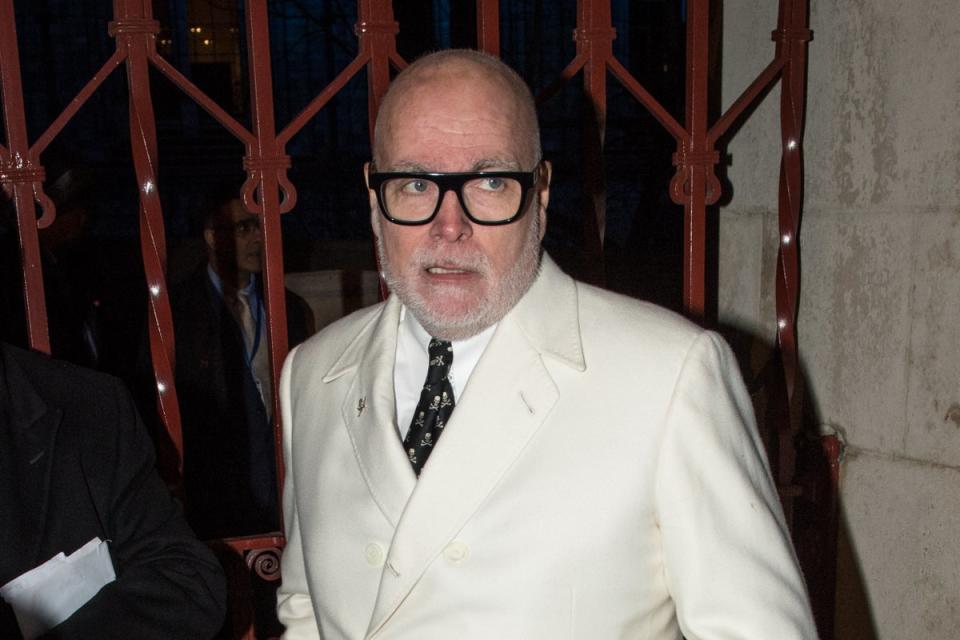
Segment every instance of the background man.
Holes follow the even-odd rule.
[[[43,638],[154,639],[211,638],[223,622],[226,601],[223,572],[210,550],[195,538],[154,468],[153,448],[128,394],[116,379],[0,343],[0,514],[0,585],[5,585],[61,553],[71,555],[95,537],[107,542],[116,579],[106,584],[69,617],[52,628]],[[0,601],[0,638],[15,639],[21,636],[11,607]],[[69,590],[81,588],[84,574],[56,581],[56,587],[40,590],[41,599],[60,598]]]
[[[185,280],[170,290],[176,342],[176,382],[182,417],[185,456],[184,463],[187,518],[200,536],[206,539],[276,530],[279,521],[277,515],[275,452],[272,425],[272,401],[266,316],[261,278],[263,241],[259,217],[245,209],[236,186],[226,185],[213,189],[203,209],[203,236],[207,260]],[[307,303],[287,290],[286,294],[288,342],[299,345],[313,329]]]
[[[446,51],[424,57],[397,76],[382,105],[376,125],[373,163],[365,167],[373,225],[384,275],[393,293],[387,302],[346,317],[290,354],[281,383],[287,477],[284,499],[287,532],[278,609],[289,638],[634,638],[646,640],[807,639],[816,637],[805,590],[735,360],[722,340],[667,311],[575,282],[540,251],[549,196],[550,164],[541,160],[535,111],[529,91],[515,73],[495,59],[476,52]]]

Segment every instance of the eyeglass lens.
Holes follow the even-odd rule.
[[[517,214],[521,204],[523,190],[520,182],[512,178],[496,177],[479,177],[465,181],[460,190],[462,203],[473,217],[480,220],[493,222],[508,219]],[[382,192],[387,210],[391,216],[403,220],[415,221],[429,218],[437,208],[440,199],[443,195],[437,183],[425,177],[403,177],[386,180]]]

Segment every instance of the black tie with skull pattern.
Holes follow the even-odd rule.
[[[403,443],[414,472],[418,476],[449,419],[454,407],[454,395],[449,378],[453,357],[451,342],[432,338],[428,346],[429,364],[425,383],[409,429]]]

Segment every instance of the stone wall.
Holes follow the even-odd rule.
[[[799,341],[810,409],[822,428],[840,431],[848,445],[842,480],[842,533],[838,600],[837,638],[953,640],[960,629],[960,358],[960,74],[960,7],[955,0],[812,0],[807,125],[805,140],[805,206],[800,235],[802,271]],[[778,92],[776,88],[728,146],[732,200],[721,210],[720,321],[769,344],[774,334],[773,289],[777,231],[775,214],[779,157]],[[723,102],[727,106],[772,57],[774,46],[768,34],[776,25],[776,2],[729,0],[724,3]]]

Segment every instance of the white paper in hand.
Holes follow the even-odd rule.
[[[25,640],[31,640],[65,620],[94,596],[104,586],[115,580],[115,573],[110,557],[108,545],[96,537],[68,557],[61,553],[41,565],[19,576],[0,588],[0,596],[12,606]]]

